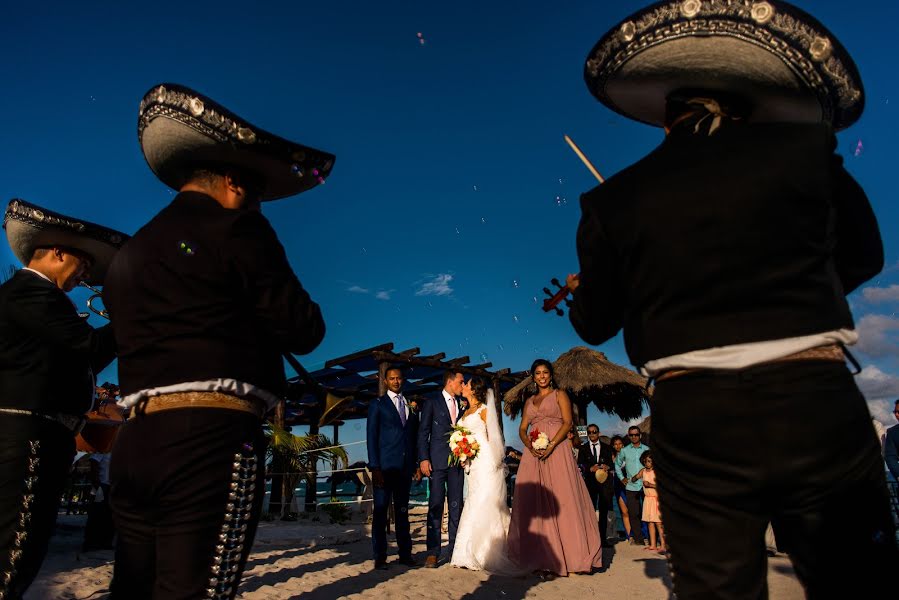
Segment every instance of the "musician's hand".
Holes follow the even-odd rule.
[[[414,473],[413,476],[413,481],[417,482],[421,481],[422,477],[422,473],[420,468],[417,468]]]
[[[384,487],[384,479],[382,471],[379,469],[373,469],[371,472],[373,487],[377,489],[380,489]]]
[[[431,464],[429,460],[425,460],[420,462],[420,470],[422,474],[427,477],[430,477],[432,473],[432,468]]]
[[[569,274],[566,278],[566,286],[573,292],[580,284],[579,274]]]
[[[590,472],[593,473],[594,473],[600,469],[600,466],[598,465],[594,465],[590,467]]]

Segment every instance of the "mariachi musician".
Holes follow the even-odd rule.
[[[3,222],[11,250],[25,266],[0,287],[0,599],[19,599],[35,577],[46,554],[59,503],[75,453],[75,437],[84,425],[84,414],[92,407],[96,375],[115,358],[115,345],[110,325],[94,329],[79,314],[66,294],[82,281],[100,286],[114,254],[128,236],[111,229],[59,214],[20,200],[10,201]]]
[[[846,346],[858,340],[846,295],[880,272],[884,260],[878,224],[865,194],[835,153],[835,132],[853,124],[862,114],[865,96],[855,63],[833,34],[811,16],[783,1],[681,0],[656,3],[626,18],[599,41],[586,62],[585,77],[591,92],[608,107],[630,118],[666,129],[667,136],[653,152],[584,195],[577,244],[582,274],[567,281],[575,288],[571,320],[582,339],[597,345],[622,331],[630,361],[656,380],[652,405],[653,449],[675,593],[678,598],[767,598],[764,535],[770,521],[779,545],[786,548],[809,598],[868,597],[879,591],[882,577],[899,563],[882,459],[866,403],[846,365]]]
[[[163,183],[180,192],[127,243],[113,264],[103,295],[119,347],[120,404],[131,409],[131,418],[121,428],[111,459],[111,504],[119,535],[111,590],[114,599],[234,598],[253,540],[264,496],[265,437],[262,426],[264,415],[277,404],[286,384],[282,353],[309,353],[323,340],[325,328],[320,309],[300,284],[273,229],[260,210],[260,202],[296,195],[324,182],[333,165],[334,156],[281,138],[250,124],[208,98],[184,87],[166,84],[153,87],[140,103],[138,137],[146,162]]]

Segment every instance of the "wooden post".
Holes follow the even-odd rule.
[[[285,510],[284,499],[289,497],[287,480],[284,475],[286,467],[285,463],[277,453],[274,452],[271,465],[273,471],[269,509],[269,514],[277,514],[279,517],[285,515]],[[275,409],[273,420],[274,425],[281,429],[285,429],[286,411],[286,400],[282,397]]]
[[[338,476],[336,472],[335,472],[338,465],[337,459],[335,457],[331,462],[332,469],[331,476],[331,497],[333,498],[337,496],[337,488]],[[339,445],[339,425],[335,422],[333,428],[333,445]]]
[[[313,460],[306,482],[307,486],[306,490],[304,512],[315,512],[317,503],[317,460]],[[319,434],[319,427],[318,423],[321,411],[319,407],[311,413],[309,431],[310,436]]]
[[[499,426],[505,441],[505,439],[502,404],[502,399],[500,395],[500,387],[498,378],[494,377],[492,381],[493,383],[493,390],[496,401],[496,409]]]

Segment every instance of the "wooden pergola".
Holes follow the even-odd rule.
[[[446,354],[421,355],[418,347],[396,352],[393,343],[386,343],[326,361],[323,368],[308,373],[293,356],[284,356],[298,375],[288,379],[287,394],[275,411],[274,423],[280,426],[309,426],[310,435],[318,434],[321,426],[333,425],[332,443],[339,444],[339,427],[349,420],[366,418],[369,402],[387,392],[383,376],[388,367],[398,366],[403,369],[406,381],[402,390],[406,399],[424,402],[439,395],[443,387],[443,375],[450,368],[467,376],[479,376],[490,382],[497,399],[497,410],[502,424],[502,396],[527,376],[526,372],[512,373],[510,368],[492,370],[492,363],[471,364],[468,355],[446,360]],[[307,493],[306,508],[314,503]],[[329,405],[338,401],[340,405],[335,408]]]

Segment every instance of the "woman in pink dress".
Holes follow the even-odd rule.
[[[589,573],[593,568],[602,566],[600,540],[596,516],[583,480],[566,440],[572,421],[571,403],[564,391],[555,389],[552,379],[552,364],[540,358],[530,368],[538,393],[525,401],[519,435],[526,448],[517,475],[508,540],[509,556],[523,567],[536,571],[566,576],[571,572]],[[545,449],[537,449],[532,442],[538,431],[547,435],[549,442]]]

